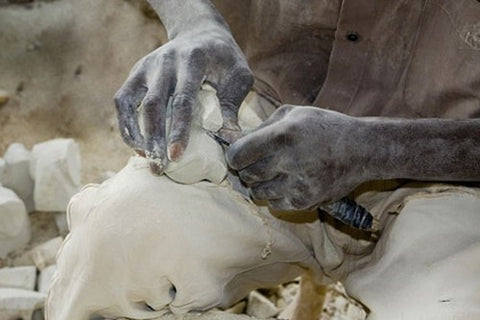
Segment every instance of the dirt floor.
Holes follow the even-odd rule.
[[[80,144],[83,162],[83,182],[95,181],[103,171],[115,171],[123,167],[131,152],[119,137],[115,110],[112,98],[127,76],[131,68],[136,61],[161,44],[165,38],[161,24],[155,19],[146,17],[139,1],[109,0],[60,0],[44,2],[35,2],[24,5],[0,6],[0,85],[0,90],[7,91],[9,102],[0,107],[0,155],[11,142],[21,142],[29,148],[36,143],[58,137],[72,137]]]

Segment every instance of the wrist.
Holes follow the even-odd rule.
[[[372,179],[406,179],[430,181],[471,181],[480,179],[480,146],[477,142],[477,138],[480,134],[480,122],[476,120],[428,119],[414,119],[359,118],[365,128],[364,142],[367,153],[372,158],[368,161]]]
[[[170,40],[181,34],[193,31],[198,32],[203,32],[206,30],[216,29],[221,30],[229,30],[228,25],[209,0],[148,0],[149,3],[156,12],[163,24],[167,32],[168,37]]]

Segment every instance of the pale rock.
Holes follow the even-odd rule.
[[[5,168],[2,185],[14,191],[23,201],[28,212],[34,211],[33,200],[33,196],[34,182],[30,175],[29,168],[31,160],[31,152],[25,148],[24,144],[16,143],[12,143],[7,149],[4,155],[4,159],[6,163]]]
[[[62,245],[63,241],[62,237],[56,237],[48,241],[37,246],[30,251],[30,254],[35,264],[39,270],[43,270],[48,266],[52,265],[56,263],[56,255],[58,251]]]
[[[0,90],[0,106],[1,106],[7,103],[10,99],[10,95],[4,90]]]
[[[4,178],[6,167],[6,161],[2,158],[0,158],[0,187],[3,184]]]
[[[223,153],[222,147],[206,133],[209,131],[216,131],[222,127],[223,122],[219,104],[215,89],[208,86],[203,86],[199,92],[191,126],[189,142],[183,154],[178,161],[170,161],[165,168],[165,174],[174,181],[185,184],[192,184],[203,180],[207,180],[217,184],[224,180],[227,174],[228,168]]]
[[[30,251],[18,250],[9,253],[8,260],[8,265],[13,267],[28,266],[34,266],[36,267],[34,262],[30,254]]]
[[[216,94],[216,90],[210,86],[204,85],[198,93],[197,98],[197,107],[195,108],[195,112],[194,119],[197,119],[205,130],[216,132],[223,126],[223,120],[221,112],[219,100]]]
[[[65,212],[59,212],[55,214],[55,219],[56,225],[58,229],[60,235],[66,235],[68,232],[68,225],[67,221],[66,214]]]
[[[245,311],[246,303],[244,300],[240,301],[240,302],[225,310],[226,313],[235,314],[241,314]]]
[[[47,293],[50,287],[52,280],[54,274],[56,270],[56,265],[50,265],[41,271],[38,280],[38,291],[43,293]]]
[[[0,258],[5,258],[8,253],[16,249],[22,248],[27,244],[31,237],[30,224],[25,206],[21,199],[11,190],[0,186]]]
[[[0,319],[31,319],[35,311],[42,308],[46,298],[45,294],[39,292],[21,289],[5,288],[0,288]]]
[[[264,296],[257,291],[253,291],[249,293],[248,300],[247,309],[246,313],[251,316],[259,318],[267,318],[275,316],[278,312],[278,310],[272,302]]]
[[[13,288],[29,290],[34,290],[36,281],[36,274],[37,270],[35,266],[22,266],[24,267],[4,268],[0,269],[0,288]]]
[[[207,180],[217,184],[223,181],[228,171],[228,167],[225,160],[222,148],[214,139],[207,135],[206,131],[197,124],[192,123],[189,143],[182,156],[177,162],[171,161],[166,165],[165,173],[168,177],[177,182],[185,184],[192,184],[203,180]]]
[[[242,130],[247,131],[254,129],[260,125],[264,121],[277,109],[273,104],[262,97],[255,92],[254,91],[250,91],[242,103],[239,109],[238,114],[238,123]]]
[[[32,148],[32,160],[30,168],[30,173],[35,180],[34,199],[36,211],[66,211],[67,206],[70,199],[75,193],[79,191],[81,180],[81,164],[79,146],[73,139],[56,139],[37,144]]]
[[[117,173],[113,171],[106,171],[101,173],[97,180],[97,183],[102,183],[111,178]]]
[[[280,286],[280,287],[277,294],[278,296],[276,303],[277,308],[284,310],[288,305],[292,303],[295,297],[298,290],[299,285],[295,283],[292,283],[285,286]]]

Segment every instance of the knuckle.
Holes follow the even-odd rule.
[[[151,112],[156,109],[159,103],[159,97],[158,97],[154,95],[146,95],[142,102],[142,105],[144,109],[144,111],[148,113]]]
[[[205,49],[203,49],[199,47],[192,47],[188,53],[188,57],[190,61],[192,61],[196,63],[201,63],[201,62],[206,60],[207,56],[204,50]]]
[[[173,107],[176,108],[192,108],[195,103],[195,99],[191,94],[185,93],[180,93],[175,95],[175,98],[173,103]]]

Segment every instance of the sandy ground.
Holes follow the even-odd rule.
[[[0,90],[6,90],[11,100],[0,108],[0,155],[14,141],[23,143],[29,148],[36,143],[58,137],[72,137],[80,143],[83,162],[84,182],[96,180],[101,172],[108,170],[118,171],[125,163],[131,152],[119,137],[115,110],[112,98],[127,76],[131,68],[136,61],[161,44],[165,38],[161,25],[157,20],[149,18],[138,8],[139,1],[109,0],[62,0],[50,2],[37,2],[27,5],[12,5],[0,7],[0,86]]]

